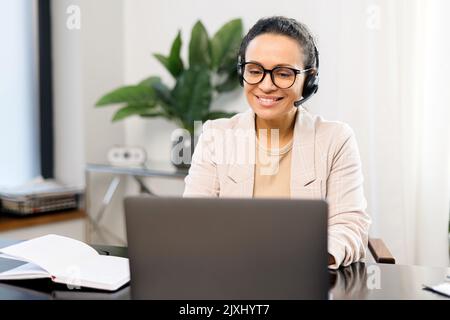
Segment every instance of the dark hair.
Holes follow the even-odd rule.
[[[249,31],[243,39],[239,52],[239,56],[242,62],[245,62],[245,56],[248,45],[253,39],[260,35],[269,33],[287,36],[297,41],[303,50],[304,55],[304,59],[303,63],[305,68],[311,68],[315,67],[315,61],[316,57],[315,44],[313,37],[311,33],[305,24],[301,23],[294,19],[288,18],[281,16],[272,16],[274,17],[263,18],[258,21]]]

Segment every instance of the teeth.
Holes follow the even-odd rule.
[[[258,97],[259,100],[262,105],[270,106],[271,105],[278,101],[278,98],[273,98],[275,99],[269,98],[264,98]]]
[[[276,101],[276,99],[271,99],[261,98],[259,99],[263,102],[267,102],[268,103]]]

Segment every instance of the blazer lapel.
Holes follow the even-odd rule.
[[[253,112],[250,108],[239,121],[233,131],[233,136],[229,145],[231,145],[231,158],[227,173],[228,177],[236,184],[231,196],[238,197],[251,198],[253,195],[254,175],[255,155],[256,137],[254,120],[256,119]]]
[[[291,198],[301,198],[316,197],[317,193],[316,187],[308,188],[316,179],[315,156],[315,130],[313,118],[304,108],[299,107],[294,128],[294,137],[291,161],[291,179],[290,183],[291,193]],[[256,141],[255,124],[255,114],[250,108],[239,121],[233,131],[234,136],[231,142],[226,144],[232,148],[226,149],[231,151],[231,159],[227,172],[227,176],[232,180],[235,185],[231,194],[226,196],[251,198],[253,196],[254,178],[255,154]]]
[[[300,107],[299,108],[296,119],[296,123],[294,129],[294,139],[291,160],[291,198],[297,198],[308,197],[310,195],[306,187],[316,180],[315,155],[315,130],[313,118],[311,116],[304,108]]]

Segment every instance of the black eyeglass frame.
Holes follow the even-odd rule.
[[[278,88],[281,89],[288,89],[292,87],[295,83],[297,78],[297,75],[305,73],[314,70],[316,70],[316,68],[309,68],[301,70],[285,66],[278,66],[272,69],[265,69],[260,63],[254,62],[246,62],[244,63],[240,63],[239,65],[241,69],[242,67],[242,78],[247,84],[251,85],[255,85],[261,83],[265,78],[267,73],[269,73],[273,84]],[[275,82],[273,72],[278,69],[288,69],[294,72],[295,73],[295,77],[293,82],[289,87],[283,88],[278,86]],[[245,66],[251,64],[260,66],[264,73],[260,81],[259,81],[255,83],[250,83],[246,80],[244,76],[245,72]]]

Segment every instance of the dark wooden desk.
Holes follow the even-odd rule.
[[[349,267],[330,272],[331,298],[337,300],[348,299],[446,299],[446,298],[431,292],[422,289],[422,284],[437,284],[445,281],[448,269],[416,266],[356,263]],[[114,293],[102,292],[91,290],[69,290],[66,286],[52,283],[46,279],[42,280],[0,282],[0,299],[48,300],[53,299],[130,299],[130,289],[129,285]],[[102,254],[108,253],[112,255],[127,257],[127,249],[122,247],[100,246],[93,246]],[[0,240],[0,248],[13,244],[17,241],[10,241]],[[5,260],[0,258],[0,270],[5,267]]]

